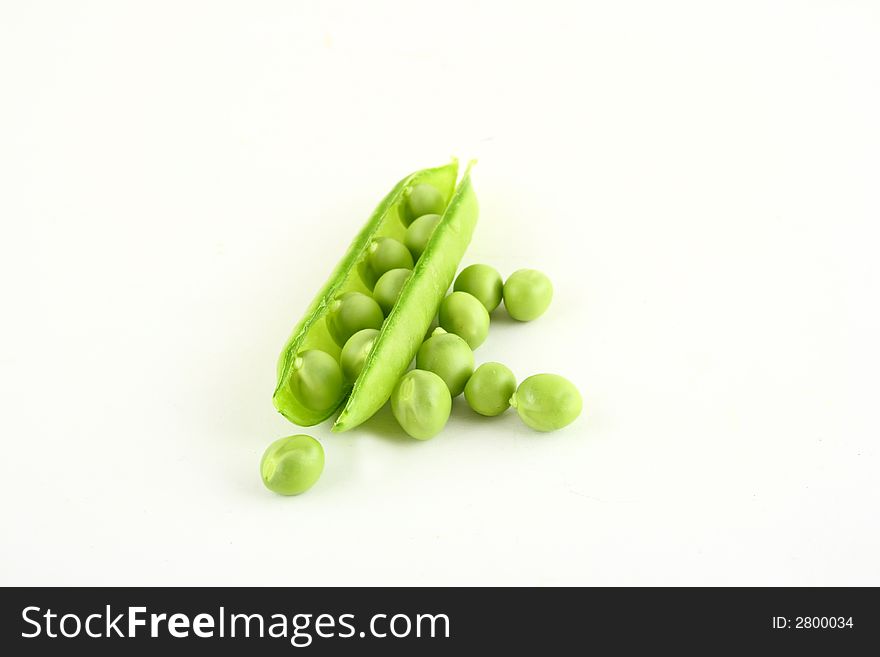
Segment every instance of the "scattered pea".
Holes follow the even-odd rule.
[[[406,433],[415,439],[425,440],[431,438],[442,430],[448,420],[451,410],[451,397],[447,386],[439,376],[432,372],[416,369],[408,372],[400,379],[391,396],[392,413]]]
[[[501,363],[493,362],[482,363],[473,373],[464,388],[464,395],[470,407],[476,412],[485,416],[496,416],[506,411],[510,404],[509,400],[516,391],[516,380],[512,371]]]
[[[510,400],[510,405],[514,407],[525,424],[538,431],[546,432],[556,430],[568,425],[578,417],[582,409],[582,398],[576,387],[564,377],[553,374],[538,374],[529,377],[522,382]]]
[[[422,344],[417,353],[416,360],[416,367],[420,370],[426,370],[438,375],[447,386],[452,397],[456,397],[463,391],[468,380],[473,372],[474,364],[474,357],[473,352],[464,339],[443,329],[438,327],[433,333],[431,337]]]
[[[441,303],[439,310],[439,325],[447,331],[463,338],[471,348],[475,349],[484,342],[488,334],[490,321],[489,315],[484,305],[475,297],[465,292],[457,291],[446,297]]]
[[[340,400],[343,389],[343,375],[339,364],[331,355],[321,350],[311,349],[299,353],[293,363],[290,384],[292,392],[302,405],[315,412],[331,411]]]
[[[415,219],[428,214],[435,214],[442,215],[445,208],[445,201],[443,195],[438,189],[427,183],[420,183],[406,190],[400,208],[400,214],[403,224],[408,227]]]
[[[342,350],[340,358],[340,362],[342,370],[346,378],[350,382],[354,382],[359,375],[379,333],[378,329],[366,328],[355,333],[345,344]]]
[[[459,274],[454,283],[454,290],[469,293],[480,301],[489,313],[495,310],[502,301],[503,291],[503,281],[497,270],[490,266],[482,264],[473,264],[463,269]]]
[[[510,275],[504,285],[503,290],[503,297],[506,309],[512,318],[519,321],[529,321],[535,319],[544,313],[549,306],[553,295],[553,289],[552,284],[547,276],[535,269],[521,269]]]
[[[414,259],[420,258],[434,230],[440,221],[441,217],[439,214],[428,214],[420,217],[413,222],[407,229],[405,236],[404,243],[411,253]]]
[[[384,321],[384,316],[378,303],[371,297],[365,294],[353,291],[345,294],[331,303],[325,319],[328,331],[336,343],[341,347],[356,333],[364,329],[379,329]]]
[[[359,267],[359,272],[362,280],[368,288],[373,289],[379,279],[387,272],[394,269],[412,269],[414,264],[411,253],[403,243],[391,237],[380,237],[373,241],[368,248],[365,256]]]
[[[266,488],[282,495],[297,495],[304,492],[318,481],[324,466],[324,452],[320,443],[311,436],[300,434],[279,439],[270,444],[264,453],[260,463],[261,477]]]
[[[390,313],[399,296],[404,285],[412,273],[409,269],[398,268],[386,272],[377,282],[373,292],[374,298],[386,316]]]

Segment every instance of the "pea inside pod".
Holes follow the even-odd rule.
[[[371,296],[358,292],[348,292],[331,303],[326,316],[327,328],[337,345],[342,346],[356,333],[364,329],[379,329],[384,321],[384,317],[381,307]]]
[[[418,259],[424,251],[434,230],[442,218],[437,214],[430,214],[424,215],[415,220],[407,229],[405,240],[405,245],[409,250],[414,258]]]
[[[379,237],[371,243],[363,260],[359,266],[359,272],[364,283],[368,288],[373,289],[377,282],[386,272],[396,269],[406,269],[411,270],[413,266],[413,258],[408,248],[400,241],[391,237]]]
[[[404,195],[404,202],[400,205],[401,210],[400,215],[402,223],[407,227],[419,217],[432,214],[440,215],[444,212],[445,200],[437,188],[429,184],[421,183],[408,188]]]
[[[313,349],[305,351],[298,355],[293,364],[290,380],[290,387],[296,397],[304,406],[313,411],[320,413],[333,410],[337,404],[343,389],[343,375],[339,364],[333,356],[321,350]]]
[[[375,300],[386,315],[390,313],[398,298],[404,286],[412,274],[410,269],[393,269],[383,274],[376,284],[373,294]]]
[[[347,380],[352,382],[356,380],[362,370],[368,356],[379,334],[379,330],[367,328],[356,333],[348,340],[343,348],[340,358],[340,363],[344,374]]]

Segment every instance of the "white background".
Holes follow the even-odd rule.
[[[880,584],[878,513],[878,229],[880,214],[880,12],[873,2],[586,3],[408,2],[4,2],[0,7],[0,332],[0,505],[0,584],[16,584],[476,584]],[[445,163],[451,155],[480,158],[474,174],[482,215],[465,261],[545,270],[557,288],[548,314],[524,326],[498,315],[477,361],[502,360],[521,378],[540,371],[563,373],[583,390],[586,413],[568,429],[546,436],[526,430],[513,412],[495,420],[477,418],[458,399],[446,432],[424,444],[406,438],[386,410],[359,430],[333,436],[326,425],[308,430],[325,444],[327,469],[306,495],[284,499],[262,488],[257,463],[269,441],[298,432],[271,407],[276,358],[291,329],[373,207],[399,178],[415,169]]]

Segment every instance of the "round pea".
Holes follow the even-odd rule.
[[[487,416],[497,416],[504,412],[510,405],[510,399],[516,391],[516,380],[512,371],[501,363],[493,362],[482,363],[473,373],[464,389],[464,395],[470,407],[477,413]]]
[[[578,417],[582,409],[582,398],[576,387],[565,378],[554,374],[538,374],[529,377],[522,382],[510,400],[510,405],[514,407],[525,424],[538,431],[547,432],[565,427]]]
[[[520,321],[530,321],[542,315],[549,306],[553,295],[553,287],[548,277],[539,271],[531,269],[520,269],[509,276],[503,287],[503,299],[508,312],[513,319]]]
[[[392,413],[406,433],[415,439],[425,440],[432,437],[441,431],[448,420],[451,410],[451,398],[448,388],[442,379],[432,372],[416,369],[408,372],[401,378],[391,395],[391,403]]]
[[[353,382],[357,379],[372,348],[379,333],[378,329],[368,328],[359,331],[352,336],[346,343],[342,350],[340,358],[340,362],[343,373],[348,381]]]
[[[495,310],[501,302],[503,294],[503,282],[501,276],[493,267],[482,264],[474,264],[463,269],[456,278],[453,289],[471,294],[481,302],[489,313]]]
[[[284,495],[297,495],[304,492],[318,481],[324,466],[324,452],[320,443],[311,436],[300,434],[279,439],[270,444],[264,453],[260,463],[261,477],[264,484],[269,490]]]
[[[456,397],[463,391],[468,380],[473,372],[474,364],[474,357],[473,352],[464,339],[443,329],[438,327],[429,339],[422,344],[417,353],[416,360],[416,367],[420,370],[430,371],[439,376],[447,386],[451,396]]]
[[[312,411],[321,412],[332,410],[339,402],[343,389],[343,375],[339,364],[331,355],[321,350],[311,349],[299,353],[293,362],[293,369],[290,379],[290,387],[297,400],[304,406]]]
[[[391,237],[381,237],[374,240],[368,248],[364,258],[359,265],[359,272],[362,280],[367,287],[372,289],[383,274],[394,269],[413,269],[413,261],[411,253],[403,243]]]
[[[442,215],[445,208],[445,200],[441,192],[431,184],[422,183],[405,190],[400,207],[400,216],[404,225],[408,227],[415,219],[428,214],[437,214]]]
[[[447,331],[463,338],[472,349],[476,348],[486,340],[489,330],[490,318],[485,306],[475,297],[465,292],[456,291],[445,298],[439,307],[439,325]]]
[[[326,317],[326,326],[331,336],[339,346],[344,346],[349,339],[356,333],[364,329],[377,329],[381,327],[384,317],[381,308],[373,298],[360,292],[348,292],[332,302],[329,307]]]
[[[397,268],[399,269],[393,269],[383,274],[376,284],[373,293],[374,298],[386,316],[390,313],[404,285],[412,273],[409,269]]]
[[[404,243],[415,259],[421,257],[434,230],[440,221],[441,217],[439,214],[428,214],[420,217],[413,222],[407,229],[405,236]]]

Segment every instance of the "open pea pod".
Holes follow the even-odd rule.
[[[396,382],[409,366],[452,279],[471,237],[477,218],[477,203],[467,172],[456,189],[457,161],[447,165],[416,172],[401,180],[382,201],[353,241],[344,256],[293,331],[279,358],[273,403],[282,414],[297,425],[310,426],[325,420],[347,400],[345,407],[334,426],[334,431],[344,431],[358,425],[370,417],[387,401]],[[385,320],[357,381],[342,391],[337,402],[327,410],[317,412],[307,407],[296,397],[290,384],[293,366],[298,354],[309,349],[319,349],[339,360],[340,348],[332,338],[324,320],[330,304],[341,295],[353,291],[371,294],[357,271],[372,241],[380,237],[392,237],[403,242],[406,229],[399,215],[408,189],[426,182],[442,193],[446,208],[411,276],[402,289],[396,303]]]
[[[345,431],[359,425],[378,411],[389,398],[394,387],[415,356],[446,292],[452,283],[458,266],[470,241],[478,216],[478,204],[471,183],[469,166],[454,193],[437,227],[434,231],[422,255],[416,263],[412,275],[402,289],[397,301],[387,318],[356,382],[345,406],[333,426],[333,431]]]

